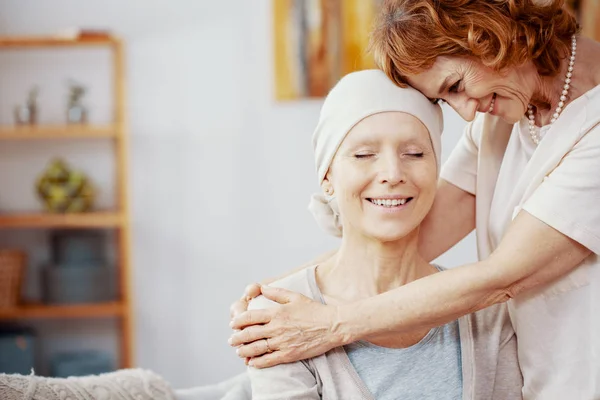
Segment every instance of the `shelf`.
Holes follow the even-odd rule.
[[[37,125],[33,126],[25,125],[20,126],[0,126],[0,140],[33,140],[56,139],[99,138],[117,138],[117,131],[115,127],[109,125],[105,126],[97,125]]]
[[[20,37],[0,37],[0,48],[20,48],[43,47],[101,47],[112,46],[118,43],[117,39],[113,37],[100,37],[78,38],[71,39],[69,38],[57,38],[45,36],[26,36]]]
[[[120,226],[122,219],[120,214],[111,212],[95,212],[91,213],[55,214],[46,213],[28,214],[0,214],[0,229],[11,228],[112,228]]]
[[[0,308],[0,320],[34,319],[47,318],[84,318],[115,317],[124,315],[125,308],[123,304],[119,302],[109,302],[111,303],[89,304],[67,305],[26,305],[4,309]]]

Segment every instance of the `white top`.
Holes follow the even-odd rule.
[[[442,178],[463,189],[476,195],[476,228],[479,259],[486,258],[498,245],[511,222],[520,210],[525,210],[543,222],[587,247],[593,252],[578,268],[557,281],[531,293],[509,301],[509,312],[518,338],[519,358],[524,380],[524,399],[600,399],[600,260],[598,256],[600,252],[600,85],[569,104],[546,133],[538,146],[534,146],[529,136],[527,117],[513,127],[488,114],[480,115],[468,125],[462,138],[442,170]]]

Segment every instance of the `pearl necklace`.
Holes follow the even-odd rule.
[[[550,126],[557,120],[562,110],[567,97],[570,86],[571,79],[575,61],[576,49],[576,36],[573,34],[572,39],[571,55],[561,96],[560,95],[560,100],[550,122]],[[528,105],[529,133],[533,142],[538,145],[541,139],[541,133],[535,125],[535,117],[533,111],[533,107],[531,104]]]

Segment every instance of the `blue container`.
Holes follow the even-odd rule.
[[[112,269],[106,266],[81,266],[70,264],[64,264],[62,265],[50,265],[43,269],[43,277],[44,301],[49,304],[66,304],[95,303],[111,301],[115,299],[114,281],[113,276],[114,274]]]
[[[50,362],[50,372],[53,377],[65,378],[71,376],[81,376],[99,374],[114,371],[113,361],[110,356],[104,352],[89,350],[91,351],[84,351],[61,353],[53,356]]]
[[[96,231],[78,231],[54,231],[51,238],[52,248],[52,259],[55,264],[60,265],[69,265],[74,264],[83,265],[92,263],[94,264],[103,263],[105,259],[105,236],[104,232]]]
[[[35,334],[30,330],[20,330],[0,331],[0,373],[15,374],[29,375],[34,367],[35,357]]]

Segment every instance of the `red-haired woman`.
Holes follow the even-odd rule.
[[[372,50],[381,69],[399,86],[411,85],[435,102],[444,101],[470,122],[442,171],[434,204],[420,231],[420,252],[426,260],[434,260],[476,228],[479,261],[419,279],[389,292],[348,304],[329,307],[287,290],[250,285],[246,298],[261,294],[282,304],[272,309],[244,311],[248,302],[243,299],[232,306],[234,332],[231,341],[241,357],[247,357],[258,368],[314,357],[338,346],[392,332],[424,332],[469,313],[506,301],[518,340],[519,361],[524,381],[523,396],[527,399],[600,399],[600,176],[600,43],[581,36],[575,18],[563,8],[563,1],[501,0],[386,0],[372,37]]]

